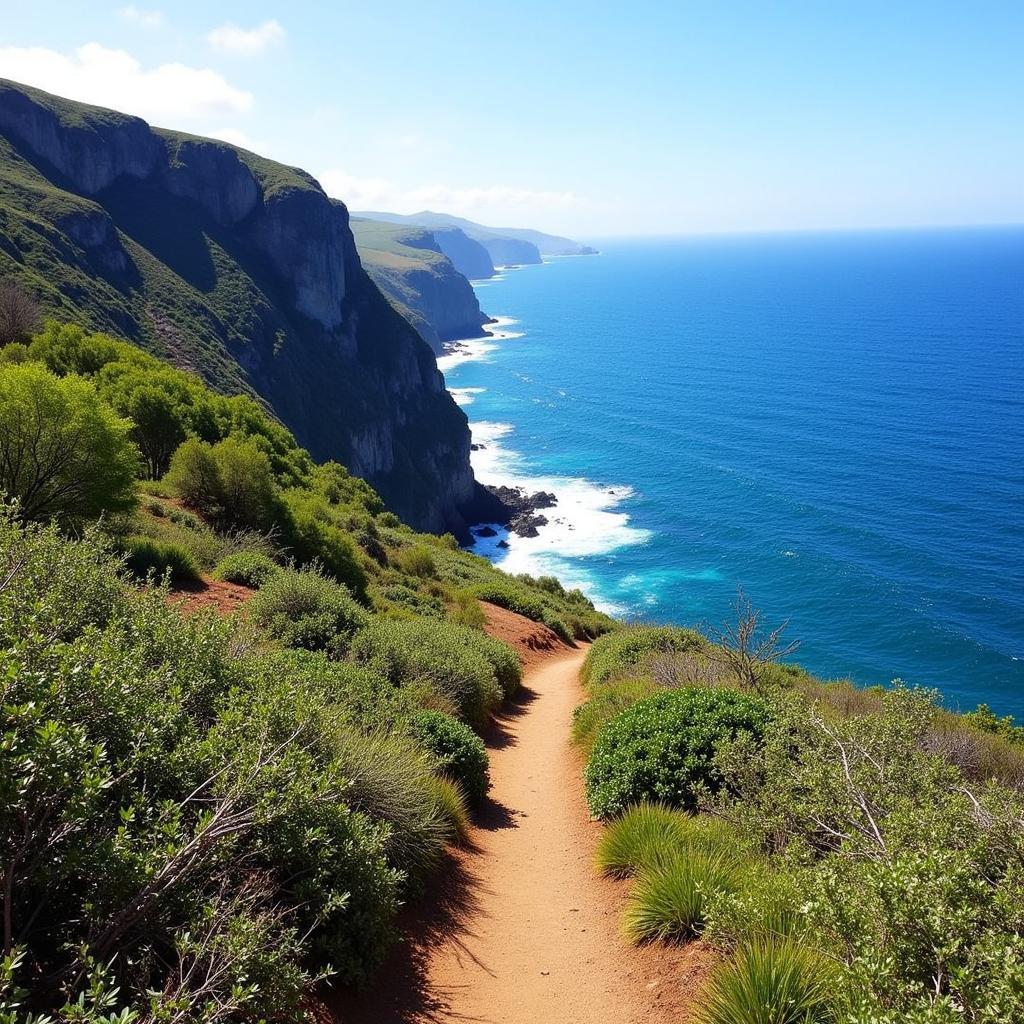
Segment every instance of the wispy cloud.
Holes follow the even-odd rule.
[[[206,41],[217,50],[241,56],[256,56],[274,46],[280,45],[285,40],[286,32],[276,19],[270,19],[255,27],[248,29],[243,28],[232,22],[228,22],[207,32]]]
[[[41,47],[0,47],[0,75],[68,97],[133,113],[152,120],[163,121],[172,118],[210,117],[245,112],[253,105],[253,94],[233,86],[217,71],[174,63],[164,64],[147,69],[128,52],[90,42],[67,54]]]
[[[327,193],[342,200],[352,209],[379,209],[402,213],[412,213],[428,208],[455,214],[473,214],[482,211],[496,211],[516,209],[537,211],[563,209],[581,204],[580,196],[571,191],[545,191],[505,185],[474,187],[456,187],[439,184],[403,188],[386,178],[353,176],[340,170],[326,170],[318,177]]]
[[[117,12],[123,19],[146,29],[157,29],[163,27],[165,20],[163,12],[158,10],[140,8],[133,4],[129,4],[120,8]]]

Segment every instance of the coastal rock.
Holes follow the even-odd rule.
[[[479,537],[488,538],[499,535],[497,530],[490,526],[485,525],[477,528],[474,531],[475,536]]]

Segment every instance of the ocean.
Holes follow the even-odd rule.
[[[899,680],[940,690],[948,707],[965,710],[981,702],[1024,720],[1024,228],[762,235],[602,242],[599,257],[553,258],[476,284],[482,307],[498,319],[492,338],[463,343],[440,361],[450,388],[471,420],[478,478],[556,492],[560,500],[536,538],[479,538],[475,548],[510,571],[555,575],[587,592],[599,606],[631,620],[699,625],[727,620],[740,585],[770,625],[789,619],[786,637],[801,641],[794,660],[818,675],[870,684]]]

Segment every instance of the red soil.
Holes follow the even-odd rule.
[[[171,591],[169,597],[171,603],[178,605],[186,612],[194,612],[207,608],[213,608],[219,615],[228,615],[240,609],[256,591],[241,585],[204,577],[200,582],[180,585]]]
[[[465,848],[452,854],[446,873],[433,884],[423,904],[409,911],[404,922],[407,938],[381,972],[374,988],[358,996],[337,995],[330,1001],[335,1020],[350,1024],[419,1024],[475,1020],[495,1024],[665,1024],[687,1021],[713,955],[700,946],[628,948],[618,927],[627,885],[596,877],[591,861],[601,826],[590,820],[582,790],[581,759],[569,740],[573,708],[583,699],[577,674],[585,652],[551,644],[542,657],[530,642],[535,625],[494,613],[491,629],[499,629],[504,640],[517,634],[532,659],[521,694],[497,721],[487,737],[494,786]]]

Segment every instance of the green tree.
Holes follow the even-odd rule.
[[[22,517],[29,520],[57,520],[66,525],[78,524],[106,513],[120,514],[129,511],[135,504],[135,483],[139,468],[139,453],[128,435],[132,424],[118,416],[102,401],[91,383],[73,375],[59,379],[39,364],[27,363],[0,366],[0,489],[18,500]]]

